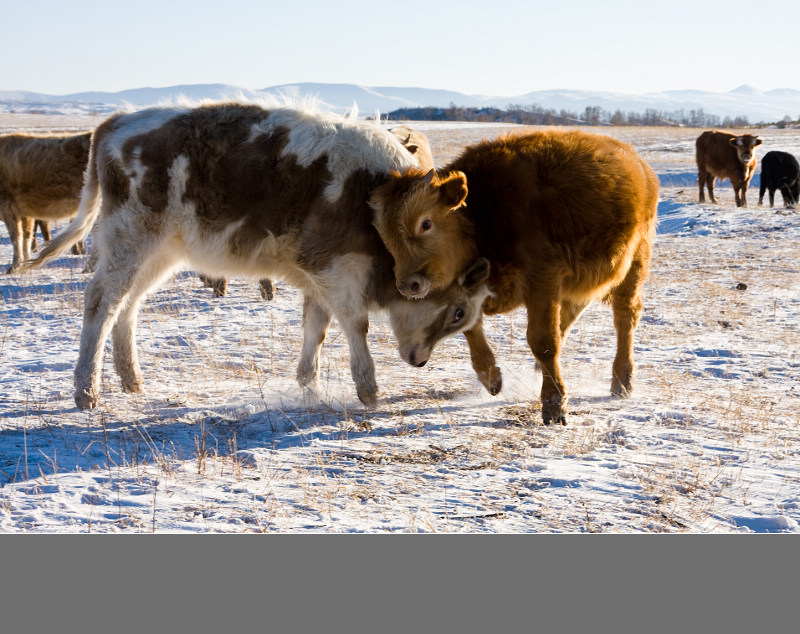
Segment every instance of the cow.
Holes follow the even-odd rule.
[[[313,386],[318,377],[320,348],[333,315],[338,321],[349,343],[351,372],[358,397],[367,408],[375,405],[377,390],[374,364],[366,344],[369,310],[387,309],[390,315],[408,302],[396,289],[391,258],[374,227],[368,201],[371,190],[388,180],[391,170],[405,170],[415,163],[394,135],[374,123],[304,108],[268,107],[244,102],[229,102],[192,106],[160,107],[112,115],[95,130],[78,217],[33,259],[20,267],[27,271],[48,261],[91,230],[100,248],[95,273],[85,289],[83,326],[75,374],[75,403],[82,410],[98,406],[104,342],[111,336],[114,365],[126,392],[139,392],[144,384],[134,340],[138,307],[146,293],[182,264],[207,276],[279,277],[303,290],[303,341],[296,380],[303,386]],[[450,311],[461,322],[476,322],[487,291],[488,264],[478,257],[452,285],[431,300],[431,309]],[[400,345],[414,334],[396,332]]]
[[[641,288],[647,276],[656,222],[658,179],[652,170],[632,147],[610,137],[579,131],[550,131],[506,135],[470,146],[437,173],[411,169],[393,173],[389,182],[377,188],[371,197],[376,227],[395,262],[396,287],[408,298],[424,298],[429,293],[448,286],[465,264],[480,256],[490,261],[489,296],[483,304],[485,315],[504,313],[525,305],[528,318],[527,341],[542,371],[542,422],[566,424],[566,393],[558,359],[567,332],[590,302],[599,298],[612,305],[618,344],[612,370],[611,393],[624,397],[633,391],[633,336],[643,309]],[[435,314],[422,301],[408,302],[401,316],[414,326],[419,338],[401,347],[401,356],[413,366],[425,364],[440,333]],[[502,389],[502,377],[479,320],[471,327],[462,327],[479,380],[493,396]]]
[[[424,134],[405,125],[391,127],[389,131],[397,137],[408,152],[414,156],[420,168],[426,170],[433,169],[434,162],[429,141]],[[214,297],[218,298],[226,295],[227,289],[227,278],[222,277],[214,278],[204,275],[199,275],[200,279],[204,286],[212,289]],[[275,287],[271,279],[266,278],[259,280],[259,290],[263,299],[272,300],[275,293]]]
[[[721,131],[704,131],[696,140],[696,162],[698,171],[699,203],[705,202],[704,190],[707,186],[709,197],[712,203],[717,203],[714,191],[714,178],[729,179],[734,190],[736,207],[746,207],[746,192],[755,170],[757,161],[754,149],[764,141],[750,134],[737,135]]]
[[[0,135],[0,216],[7,226],[13,249],[13,258],[8,273],[15,272],[22,261],[30,258],[33,241],[35,219],[44,221],[73,218],[77,212],[83,180],[83,175],[87,165],[91,136],[91,131],[79,134],[42,136],[22,134],[10,134]],[[75,251],[83,253],[83,243],[75,244]]]
[[[764,194],[768,189],[770,207],[774,207],[775,190],[780,190],[785,207],[793,207],[800,199],[800,165],[794,155],[786,152],[773,150],[766,153],[761,161],[760,187],[758,204],[762,206]]]
[[[426,172],[434,168],[434,161],[430,144],[426,136],[421,132],[403,124],[389,129],[389,131],[400,139],[406,149],[417,159],[418,167]]]

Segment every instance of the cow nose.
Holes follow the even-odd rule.
[[[426,278],[420,275],[415,274],[397,282],[397,289],[406,297],[412,299],[420,299],[425,297],[430,290],[431,286],[430,281]]]
[[[409,355],[409,363],[416,367],[423,367],[427,363],[427,359],[421,361],[417,361],[416,351],[411,351]]]

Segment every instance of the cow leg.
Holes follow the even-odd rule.
[[[305,294],[303,308],[303,342],[300,360],[297,371],[297,379],[300,385],[304,387],[311,386],[317,382],[319,371],[319,352],[331,321],[331,313],[309,296]]]
[[[560,308],[560,328],[562,343],[571,327],[582,313],[589,305],[591,301],[579,302],[575,302],[567,300],[562,300]]]
[[[541,399],[542,403],[542,419],[545,424],[555,423],[566,424],[566,392],[560,369],[559,360],[561,337],[561,330],[559,320],[560,304],[552,295],[548,298],[546,293],[534,291],[532,295],[545,298],[534,301],[529,300],[527,307],[528,316],[527,339],[530,349],[539,363],[542,373]]]
[[[769,192],[769,197],[770,207],[774,207],[774,205],[775,189],[770,189]]]
[[[126,389],[134,387],[140,374],[137,362],[124,359],[124,355],[133,348],[132,333],[135,320],[126,304],[131,298],[136,306],[143,293],[153,285],[154,268],[146,265],[152,250],[148,254],[145,242],[138,246],[133,240],[130,249],[119,246],[121,241],[114,243],[109,241],[104,244],[97,266],[97,271],[85,289],[84,316],[79,355],[75,370],[75,402],[80,409],[93,409],[99,402],[100,376],[104,346],[120,313],[125,312],[124,321],[115,332],[114,339],[120,350],[115,352],[115,366],[125,374]],[[138,295],[132,298],[134,289]]]
[[[264,278],[259,281],[259,287],[261,296],[265,300],[272,300],[274,296],[275,289],[272,280],[268,278]]]
[[[617,396],[629,396],[633,389],[634,362],[633,357],[633,339],[635,330],[639,322],[643,308],[641,290],[648,273],[650,256],[650,244],[643,241],[639,246],[628,273],[619,286],[614,289],[612,296],[614,323],[617,334],[617,351],[612,367],[611,393]]]
[[[174,269],[174,258],[169,249],[163,249],[158,253],[153,255],[135,271],[130,280],[130,286],[112,330],[112,349],[115,369],[120,378],[124,390],[131,393],[139,392],[143,384],[136,343],[136,330],[140,305],[149,290],[158,286]]]
[[[359,400],[367,407],[373,407],[376,403],[378,389],[375,374],[374,362],[367,346],[366,338],[369,326],[368,315],[366,309],[359,310],[351,305],[347,311],[338,311],[334,314],[348,341],[350,356],[351,375],[356,385],[356,389]]]
[[[707,176],[707,172],[703,169],[698,167],[699,202],[701,203],[705,202],[705,192],[704,190],[706,186]]]
[[[6,273],[10,274],[14,272],[22,261],[30,258],[30,227],[26,232],[25,228],[27,223],[30,219],[23,217],[17,216],[11,221],[6,223],[12,245],[12,262]]]
[[[204,286],[213,290],[214,297],[217,298],[225,296],[227,289],[227,279],[223,277],[221,278],[214,278],[201,274],[200,273],[199,277]]]
[[[715,197],[714,186],[715,177],[710,173],[706,175],[706,186],[708,190],[710,202],[716,204],[717,202]]]
[[[762,178],[759,190],[759,195],[758,204],[759,206],[763,205],[763,198],[767,188],[763,178]]]
[[[784,207],[788,207],[793,206],[795,202],[792,195],[791,190],[785,184],[781,188],[781,195],[784,203]]]
[[[497,367],[495,357],[485,337],[481,316],[472,329],[464,332],[469,348],[472,365],[480,382],[492,396],[496,395],[502,390],[502,377],[500,369]]]

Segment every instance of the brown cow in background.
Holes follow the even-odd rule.
[[[712,203],[717,203],[714,192],[714,178],[730,179],[734,192],[737,207],[746,207],[746,192],[755,170],[757,161],[754,150],[756,146],[762,144],[762,140],[755,136],[748,134],[738,136],[727,132],[717,131],[705,131],[696,139],[696,161],[698,170],[699,202],[704,203],[704,186],[708,188],[709,197]]]
[[[417,160],[421,169],[427,172],[435,167],[431,147],[428,138],[422,133],[406,125],[399,125],[389,129],[401,142],[404,146]]]
[[[80,199],[84,172],[87,167],[91,132],[81,134],[45,136],[18,134],[0,135],[0,216],[7,226],[13,248],[13,259],[8,272],[12,273],[22,261],[30,258],[35,220],[45,220],[70,219],[76,215]]]
[[[429,291],[446,287],[480,255],[489,261],[489,296],[482,305],[484,314],[506,313],[524,305],[528,314],[527,341],[542,370],[542,419],[566,423],[566,395],[559,362],[560,350],[568,330],[591,301],[599,298],[612,305],[617,336],[617,350],[612,369],[611,393],[626,396],[633,389],[633,335],[643,309],[641,294],[648,270],[655,230],[659,179],[631,146],[607,136],[555,130],[522,135],[509,135],[467,147],[460,156],[437,174],[410,169],[375,190],[370,201],[376,213],[375,225],[394,260],[398,290],[409,298],[401,315],[392,316],[393,327],[424,334],[401,348],[401,356],[412,365],[424,366],[443,331],[453,335],[458,315],[448,316],[434,310],[424,298]],[[469,345],[473,366],[483,385],[494,395],[501,390],[501,375],[479,321],[463,329]]]

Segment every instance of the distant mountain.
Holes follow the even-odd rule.
[[[795,120],[800,117],[800,90],[780,89],[763,92],[748,86],[741,86],[731,91],[722,93],[693,90],[675,90],[634,95],[621,93],[571,90],[556,90],[536,91],[513,97],[470,95],[452,91],[420,88],[370,87],[350,84],[299,83],[274,86],[255,90],[222,84],[183,85],[159,88],[148,87],[117,92],[87,92],[58,96],[22,91],[0,91],[0,110],[38,110],[50,112],[92,111],[105,114],[125,104],[141,107],[162,103],[182,97],[197,100],[208,99],[217,100],[241,96],[253,99],[280,96],[295,98],[308,96],[316,98],[323,106],[336,111],[347,111],[355,104],[361,114],[388,113],[402,107],[449,106],[505,108],[509,105],[538,106],[546,110],[567,110],[580,114],[589,106],[597,106],[609,113],[617,111],[642,113],[649,108],[665,112],[701,110],[706,114],[722,118],[744,116],[752,123],[782,120],[786,115]]]

